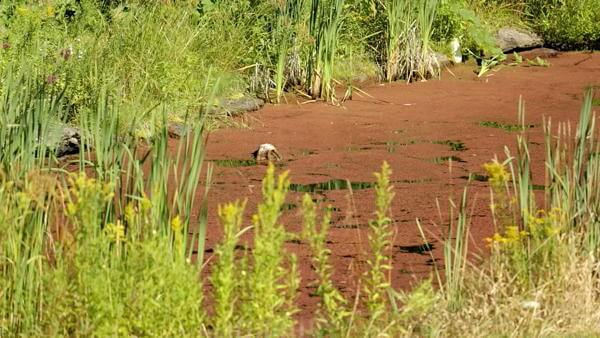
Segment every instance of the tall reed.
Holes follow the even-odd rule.
[[[294,78],[297,74],[301,73],[301,68],[298,52],[298,48],[300,29],[304,23],[307,0],[286,0],[278,3],[277,21],[274,40],[277,47],[277,56],[275,74],[275,96],[276,102],[280,102],[280,98],[289,82],[294,83],[300,79]]]
[[[384,30],[385,34],[385,65],[384,74],[387,81],[402,79],[409,81],[417,79],[425,79],[436,75],[439,67],[433,55],[433,51],[431,47],[431,39],[433,32],[433,24],[438,4],[437,0],[430,1],[426,0],[411,1],[407,0],[388,0],[382,2],[386,25]]]
[[[310,95],[314,98],[320,98],[329,101],[335,101],[334,72],[336,49],[339,42],[339,35],[341,26],[343,22],[343,11],[345,0],[312,0],[310,8],[309,27],[309,31],[314,43],[309,60],[307,72],[307,84]]]

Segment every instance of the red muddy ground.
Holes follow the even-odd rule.
[[[480,126],[481,120],[512,124],[517,123],[517,106],[520,95],[526,101],[526,122],[535,126],[530,130],[536,184],[543,184],[542,116],[550,116],[555,121],[577,121],[584,89],[591,85],[600,85],[600,54],[568,53],[549,59],[550,67],[504,67],[481,78],[476,77],[473,66],[460,66],[444,72],[441,79],[407,85],[401,83],[363,88],[373,98],[356,96],[341,107],[320,103],[272,105],[246,116],[249,129],[222,129],[210,135],[207,151],[209,160],[228,159],[248,159],[252,151],[261,143],[274,143],[284,157],[283,169],[289,170],[293,183],[317,183],[337,179],[370,182],[383,161],[388,161],[392,168],[396,195],[393,205],[393,220],[397,234],[394,241],[392,278],[394,287],[406,289],[432,271],[431,253],[411,252],[413,248],[424,243],[417,229],[415,219],[421,219],[433,247],[432,254],[437,259],[442,258],[442,244],[438,238],[443,238],[448,230],[446,214],[449,196],[458,198],[467,181],[462,178],[470,173],[482,173],[481,165],[497,155],[502,158],[505,144],[514,149],[516,134],[499,129]],[[355,294],[355,282],[366,257],[362,254],[367,234],[367,223],[374,209],[374,190],[366,189],[350,192],[341,190],[316,193],[313,198],[331,203],[336,209],[328,240],[332,263],[335,269],[334,281],[349,297]],[[210,214],[207,243],[207,258],[222,233],[216,219],[217,204],[239,198],[248,198],[247,214],[253,212],[261,197],[261,180],[265,171],[265,166],[229,168],[215,166],[212,189],[209,196]],[[287,243],[287,249],[297,255],[302,279],[298,304],[301,310],[297,318],[308,326],[319,299],[312,296],[314,276],[310,263],[311,253],[306,243]],[[471,230],[474,247],[484,248],[483,239],[494,232],[488,207],[488,189],[485,182],[473,182],[468,192],[472,200],[476,200],[472,212]],[[290,231],[297,232],[301,229],[298,207],[285,212],[282,221]],[[465,142],[466,151],[454,151],[447,145],[432,142],[451,140]],[[465,162],[453,162],[451,171],[447,162],[437,163],[434,159],[453,155]],[[291,192],[287,201],[298,205],[302,194]],[[442,219],[438,214],[436,199],[440,200]]]

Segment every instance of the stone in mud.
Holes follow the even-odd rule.
[[[523,58],[532,60],[538,57],[545,59],[548,58],[555,58],[559,56],[560,52],[556,50],[548,48],[536,48],[531,50],[530,50],[520,53]]]
[[[534,33],[523,29],[518,29],[511,27],[504,27],[499,30],[496,35],[496,42],[500,49],[505,53],[511,52],[517,50],[529,49],[543,46],[543,39]]]
[[[176,122],[169,122],[167,129],[169,137],[177,139],[181,138],[186,135],[189,131],[189,127],[186,125],[182,123]]]
[[[45,144],[57,157],[62,157],[67,155],[78,154],[80,150],[81,142],[81,131],[77,128],[69,126],[63,123],[51,123],[48,127],[48,135]]]
[[[241,97],[243,98],[231,99],[223,99],[219,101],[215,110],[224,112],[231,116],[239,115],[246,112],[250,112],[255,111],[259,109],[265,105],[265,101],[259,98],[249,97]]]

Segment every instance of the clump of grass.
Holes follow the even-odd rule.
[[[319,1],[313,0],[310,7],[309,30],[311,36],[314,40],[313,50],[309,59],[308,70],[308,76],[309,92],[313,98],[322,98],[332,102],[335,98],[334,83],[333,79],[335,58],[337,45],[339,41],[339,33],[343,20],[343,10],[345,0],[335,0]]]
[[[385,67],[384,72],[386,81],[394,81],[402,78],[408,81],[416,79],[425,79],[438,74],[439,69],[431,48],[431,40],[436,10],[438,5],[438,1],[418,1],[414,2],[403,0],[391,0],[382,2],[386,25],[385,30]]]

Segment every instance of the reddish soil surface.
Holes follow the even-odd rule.
[[[448,229],[448,202],[451,197],[458,201],[467,182],[464,177],[472,173],[483,173],[482,164],[491,160],[495,155],[504,160],[504,146],[514,149],[517,133],[479,125],[483,120],[516,125],[519,96],[526,102],[526,122],[534,126],[529,130],[534,166],[534,183],[543,184],[543,116],[552,117],[552,121],[577,121],[584,90],[589,85],[600,86],[600,54],[566,53],[549,59],[551,67],[504,66],[479,78],[473,73],[474,66],[459,66],[444,72],[441,79],[411,84],[388,84],[362,88],[373,97],[354,95],[354,99],[338,107],[321,103],[270,105],[259,111],[246,115],[247,129],[223,129],[210,134],[207,152],[209,160],[250,159],[250,154],[260,143],[273,143],[284,157],[281,170],[289,170],[292,182],[298,184],[322,183],[335,179],[347,179],[354,182],[374,182],[373,172],[378,171],[383,161],[388,161],[392,168],[396,196],[393,203],[393,223],[396,233],[393,250],[393,287],[407,290],[417,281],[431,274],[434,256],[438,268],[443,269],[442,248]],[[364,252],[368,231],[367,225],[374,212],[374,189],[358,189],[353,191],[335,190],[312,193],[315,199],[336,207],[328,240],[336,285],[349,297],[355,296],[357,279],[365,260]],[[213,177],[214,185],[209,195],[209,222],[206,257],[210,257],[212,249],[220,239],[221,231],[216,216],[217,204],[236,199],[248,198],[247,219],[261,199],[261,180],[265,172],[265,165],[232,168],[216,166]],[[475,253],[485,248],[483,239],[494,232],[488,208],[489,191],[485,182],[474,181],[469,186],[472,244]],[[310,265],[311,253],[306,243],[287,243],[287,250],[297,255],[302,279],[298,304],[301,309],[297,319],[308,326],[319,299],[311,296],[315,276]],[[285,211],[281,221],[292,233],[301,231],[300,203],[301,193],[290,192],[288,202],[299,207]],[[420,219],[432,248],[431,252],[419,250],[424,243],[416,224],[416,219]],[[446,141],[462,142],[466,148],[452,150]],[[444,158],[456,156],[451,166]]]

